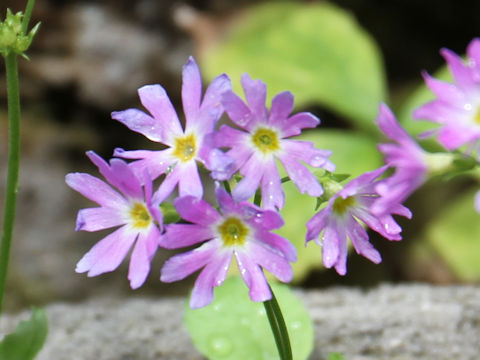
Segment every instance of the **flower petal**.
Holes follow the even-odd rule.
[[[340,242],[343,241],[341,232],[339,228],[334,220],[330,220],[328,224],[325,229],[322,240],[322,249],[323,263],[325,267],[330,268],[336,264],[340,255]]]
[[[297,259],[297,252],[295,246],[289,241],[281,236],[277,234],[264,231],[257,231],[255,235],[256,239],[263,242],[272,248],[276,250],[281,252],[286,259],[291,262],[295,262]]]
[[[196,120],[200,107],[202,87],[202,82],[199,68],[193,57],[190,56],[187,62],[183,67],[182,75],[183,79],[182,86],[182,98],[183,108],[186,120],[186,129],[189,129],[189,123]]]
[[[95,208],[89,208],[83,209],[78,212],[75,231],[87,231],[91,232],[106,229],[117,226],[125,224],[127,222],[124,216],[123,212],[116,208],[99,207]]]
[[[254,156],[251,156],[244,165],[241,169],[241,174],[244,176],[241,180],[235,187],[232,192],[233,197],[237,203],[238,202],[248,200],[255,193],[259,186],[261,179],[263,175],[262,171],[259,171],[263,166],[261,162]]]
[[[82,173],[71,173],[66,175],[66,184],[89,199],[104,207],[117,208],[117,209],[124,208],[128,205],[126,199],[104,182],[101,180],[88,174]]]
[[[265,104],[266,102],[266,92],[267,94],[266,84],[262,81],[260,79],[254,80],[246,73],[244,73],[241,78],[242,87],[243,87],[248,105],[251,111],[255,118],[256,122],[267,123],[268,111]]]
[[[281,130],[283,137],[289,137],[293,136],[300,135],[302,131],[302,129],[307,128],[314,128],[320,124],[320,120],[312,114],[307,112],[302,112],[297,114],[296,114],[286,120],[282,125]]]
[[[362,255],[376,264],[380,263],[382,259],[380,254],[373,246],[369,241],[368,235],[366,231],[354,218],[350,216],[347,226],[345,227],[347,234],[350,239],[355,250],[358,254]]]
[[[281,127],[287,119],[293,109],[294,103],[294,95],[290,92],[286,91],[278,94],[272,99],[272,103],[270,111],[269,120],[269,124],[277,127]]]
[[[280,281],[285,282],[290,282],[293,276],[293,271],[291,266],[287,259],[281,255],[272,251],[260,243],[252,241],[254,242],[249,243],[249,248],[248,250],[250,259],[270,272],[277,277]]]
[[[252,261],[246,253],[236,251],[235,253],[236,261],[242,277],[246,284],[249,289],[249,295],[252,301],[262,302],[271,299],[272,295],[268,284],[264,274],[260,267]]]
[[[179,171],[179,196],[184,196],[191,195],[200,198],[203,196],[203,187],[198,170],[196,162],[193,160],[185,163],[181,163],[177,164]]]
[[[157,142],[163,142],[163,128],[157,120],[140,110],[136,109],[128,109],[123,111],[116,111],[111,113],[111,117],[115,120],[120,122],[126,126],[131,130],[139,133],[145,136],[150,140]]]
[[[318,182],[314,175],[305,166],[289,155],[283,153],[279,158],[285,168],[289,177],[299,190],[302,194],[306,192],[311,196],[318,197],[323,194],[323,188]]]
[[[316,240],[320,234],[328,224],[328,220],[332,212],[332,208],[331,204],[334,202],[330,202],[328,206],[316,213],[307,223],[306,226],[307,227],[306,242],[307,243],[312,240]]]
[[[285,195],[283,191],[280,176],[277,167],[276,162],[274,158],[264,163],[263,171],[263,175],[261,183],[262,207],[266,209],[276,210],[279,209],[279,210],[283,208],[285,200]]]
[[[214,238],[214,235],[210,227],[194,224],[170,224],[166,226],[166,232],[161,239],[160,246],[169,249],[176,249],[191,246],[210,239]]]
[[[453,76],[456,82],[460,87],[466,91],[475,91],[476,86],[477,86],[473,79],[473,77],[470,68],[463,64],[463,60],[456,54],[449,49],[443,48],[440,52],[445,59],[448,65],[449,69]]]
[[[159,240],[161,235],[156,226],[151,226],[151,229],[146,233],[140,233],[131,255],[129,267],[128,278],[132,289],[137,289],[143,285],[150,271],[151,263],[153,257],[158,247]]]
[[[76,268],[76,272],[81,273],[88,271],[88,276],[91,277],[104,273],[112,271],[116,269],[124,259],[135,240],[138,234],[133,232],[125,226],[118,229],[101,240],[88,251],[77,264]]]
[[[240,97],[239,97],[232,91],[230,90],[223,93],[221,102],[226,112],[231,120],[238,126],[244,129],[248,130],[252,130],[252,123],[254,120],[252,113],[250,110]]]
[[[174,206],[182,218],[190,222],[204,226],[208,226],[220,220],[220,215],[210,204],[203,200],[193,196],[186,196],[177,198],[174,202]]]

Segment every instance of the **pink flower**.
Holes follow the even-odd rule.
[[[383,174],[387,167],[385,166],[376,170],[365,173],[349,182],[343,189],[329,199],[327,205],[310,219],[307,224],[306,242],[314,240],[322,247],[323,263],[326,268],[334,267],[339,275],[346,275],[346,261],[348,249],[347,238],[351,241],[356,252],[375,263],[381,262],[381,256],[369,241],[368,234],[359,222],[359,219],[370,228],[389,240],[401,240],[401,227],[396,223],[391,214],[396,214],[406,216],[410,215],[409,210],[399,204],[392,204],[389,208],[393,209],[390,213],[379,216],[374,214],[371,209],[372,205],[379,196],[375,189],[378,184],[375,180]]]
[[[157,202],[161,202],[170,195],[178,184],[180,196],[191,195],[198,197],[203,197],[203,188],[198,171],[197,161],[214,171],[217,177],[222,177],[222,173],[229,165],[229,159],[223,156],[220,150],[213,149],[204,142],[205,135],[213,131],[216,123],[223,112],[223,108],[220,103],[220,95],[231,87],[229,78],[224,74],[214,79],[206,91],[202,101],[202,84],[199,68],[191,56],[183,69],[182,101],[186,120],[185,130],[183,130],[179,119],[164,89],[159,85],[147,85],[138,90],[139,96],[142,103],[151,115],[136,109],[131,109],[112,113],[112,117],[124,124],[132,130],[142,134],[151,140],[168,146],[166,150],[154,151],[143,150],[133,151],[115,150],[115,156],[130,159],[138,159],[130,164],[135,172],[141,176],[148,170],[153,180],[165,173],[167,175],[154,196]]]
[[[91,150],[87,155],[98,168],[100,172],[110,184],[117,188],[117,191],[101,180],[88,174],[82,173],[71,173],[66,175],[66,182],[69,186],[101,206],[79,210],[75,230],[96,231],[119,226],[121,227],[98,242],[78,263],[76,269],[78,273],[88,272],[89,277],[112,271],[117,268],[135,243],[131,256],[128,277],[131,287],[135,289],[143,285],[150,270],[150,262],[157,249],[162,227],[162,215],[158,206],[154,206],[151,201],[152,193],[152,181],[146,181],[143,189],[138,178],[131,170],[125,162],[119,159],[112,159],[109,164]]]
[[[249,199],[260,186],[262,194],[262,207],[269,209],[281,209],[284,205],[284,195],[279,174],[276,163],[277,159],[282,163],[288,175],[300,191],[317,197],[322,195],[323,189],[314,176],[301,161],[314,167],[321,167],[329,171],[333,171],[335,167],[328,159],[332,152],[314,148],[311,142],[286,139],[292,136],[299,135],[304,128],[314,128],[319,124],[319,120],[310,113],[299,113],[290,117],[293,107],[293,95],[289,92],[282,92],[273,98],[270,113],[266,107],[266,85],[260,80],[253,80],[245,73],[242,77],[242,85],[246,96],[247,104],[231,91],[226,91],[222,98],[222,104],[230,118],[241,130],[224,125],[213,135],[213,147],[230,148],[227,154],[234,162],[232,173],[239,170],[243,178],[233,190],[233,198],[237,201],[243,201]]]
[[[445,59],[454,78],[454,84],[438,80],[425,73],[423,75],[427,85],[437,98],[415,110],[413,116],[417,119],[427,119],[441,125],[438,131],[438,141],[449,150],[453,150],[468,144],[468,151],[473,151],[478,145],[477,141],[480,137],[480,39],[476,38],[471,41],[467,49],[467,63],[463,62],[462,58],[448,49],[442,49],[441,53]]]
[[[227,274],[232,257],[235,256],[240,273],[249,289],[250,298],[254,301],[265,301],[271,299],[271,293],[262,269],[268,270],[281,281],[289,283],[293,274],[289,261],[296,261],[296,249],[292,244],[282,237],[269,231],[283,226],[283,220],[277,212],[263,209],[246,202],[235,203],[231,197],[222,189],[217,187],[216,194],[220,208],[220,213],[204,200],[191,196],[177,198],[174,204],[181,217],[192,224],[171,224],[166,226],[166,233],[160,242],[162,247],[175,249],[203,243],[201,246],[185,253],[173,256],[164,265],[161,271],[161,281],[172,282],[180,280],[202,268],[194,286],[190,302],[191,308],[198,308],[208,305],[213,299],[213,288],[222,284]]]
[[[379,150],[384,154],[386,164],[396,169],[394,175],[378,183],[375,190],[380,196],[373,204],[371,208],[372,212],[378,215],[387,214],[392,212],[391,206],[395,206],[399,203],[403,203],[410,195],[426,181],[428,170],[428,166],[426,162],[427,154],[410,136],[400,125],[391,111],[385,104],[381,104],[377,120],[377,124],[384,134],[396,143],[387,143],[378,145]]]

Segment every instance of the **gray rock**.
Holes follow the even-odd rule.
[[[311,314],[315,327],[315,350],[310,359],[325,359],[329,352],[337,351],[343,353],[348,360],[395,359],[475,360],[480,352],[480,287],[468,286],[450,286],[436,287],[425,285],[384,285],[368,291],[345,288],[335,288],[322,291],[297,291]],[[118,299],[97,298],[81,304],[55,304],[47,306],[50,325],[50,332],[46,345],[37,360],[118,360],[199,359],[203,358],[193,346],[181,321],[185,298],[138,298]],[[29,317],[27,313],[4,317],[0,326],[0,334],[13,329],[21,318]]]

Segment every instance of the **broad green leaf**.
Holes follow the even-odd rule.
[[[331,159],[337,167],[336,173],[352,175],[346,182],[365,172],[370,171],[383,165],[381,155],[377,150],[375,140],[367,136],[352,131],[324,129],[310,131],[301,135],[298,139],[312,141],[317,148],[333,150]],[[276,232],[293,243],[297,249],[298,255],[298,261],[292,264],[294,271],[294,281],[301,281],[313,269],[322,267],[321,250],[315,243],[310,243],[305,248],[306,223],[315,213],[316,200],[306,194],[301,194],[292,182],[288,182],[283,185],[286,196],[286,204],[281,213],[286,224]]]
[[[377,113],[379,102],[386,99],[385,78],[382,61],[377,47],[370,36],[361,28],[350,14],[335,6],[326,2],[312,4],[283,2],[273,2],[251,7],[244,16],[225,38],[223,43],[203,54],[202,61],[204,73],[211,79],[224,71],[231,77],[235,91],[239,94],[243,94],[240,85],[241,75],[246,72],[254,78],[261,78],[267,85],[269,99],[281,91],[289,90],[295,95],[296,105],[300,107],[313,103],[319,103],[338,113],[347,117],[355,124],[364,128],[375,129],[373,121]]]
[[[430,224],[426,234],[428,240],[453,271],[461,280],[468,281],[480,281],[480,215],[474,209],[474,198],[475,192],[479,189],[473,189],[463,194],[456,198],[452,198],[447,208],[437,217]]]
[[[215,289],[215,297],[213,303],[204,308],[193,310],[187,307],[184,318],[185,324],[197,349],[210,360],[242,360],[246,359],[255,360],[278,360],[278,353],[265,311],[263,304],[251,301],[248,295],[248,289],[240,277],[229,277],[220,287]],[[294,359],[299,360],[307,359],[313,348],[313,325],[306,310],[300,301],[293,293],[288,286],[275,283],[270,283],[280,306],[288,329]]]
[[[3,340],[0,343],[0,360],[33,360],[42,347],[46,339],[48,331],[47,317],[44,309],[32,308],[32,315],[28,321],[21,321],[14,332],[5,336]]]

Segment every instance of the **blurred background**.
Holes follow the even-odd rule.
[[[181,70],[189,55],[194,55],[201,67],[205,84],[220,73],[227,72],[238,91],[240,75],[245,71],[267,83],[270,98],[280,91],[291,90],[296,96],[296,111],[311,111],[322,119],[320,128],[305,135],[320,148],[333,149],[338,171],[356,176],[383,164],[375,145],[382,139],[373,124],[380,101],[386,101],[413,135],[431,127],[428,123],[410,121],[410,111],[431,96],[422,83],[421,70],[435,74],[445,64],[438,51],[445,46],[462,55],[470,40],[480,33],[480,3],[476,0],[455,1],[441,0],[410,1],[356,0],[304,1],[203,0],[199,1],[143,0],[65,1],[61,0],[37,0],[31,24],[41,21],[41,28],[28,54],[31,60],[19,59],[22,102],[22,146],[21,185],[5,307],[10,310],[57,301],[79,301],[94,295],[142,296],[187,294],[195,277],[170,285],[159,283],[160,266],[173,252],[160,250],[156,255],[151,274],[145,286],[132,293],[127,282],[127,261],[115,272],[90,279],[74,272],[75,265],[85,252],[107,233],[74,233],[76,211],[93,205],[64,184],[65,173],[78,171],[96,174],[96,168],[86,160],[85,151],[92,150],[109,159],[115,147],[129,149],[156,148],[154,144],[109,118],[112,111],[140,106],[136,91],[141,85],[159,83],[165,87],[180,114]],[[479,283],[480,217],[473,209],[473,193],[479,186],[473,179],[461,178],[447,182],[436,179],[413,195],[407,204],[415,214],[412,221],[399,220],[404,229],[404,241],[392,243],[371,233],[372,242],[383,256],[383,263],[376,265],[353,253],[349,255],[347,276],[341,277],[321,266],[321,249],[313,244],[304,249],[305,222],[313,215],[314,201],[296,195],[294,188],[287,184],[286,227],[280,232],[295,243],[301,255],[295,267],[295,285],[310,288],[338,285],[373,286],[381,282]],[[5,72],[0,70],[0,199],[3,205],[7,142]],[[1,0],[0,9],[2,20],[8,6],[15,12],[24,9],[23,0]],[[429,142],[424,145],[433,150],[440,150],[436,144]]]

